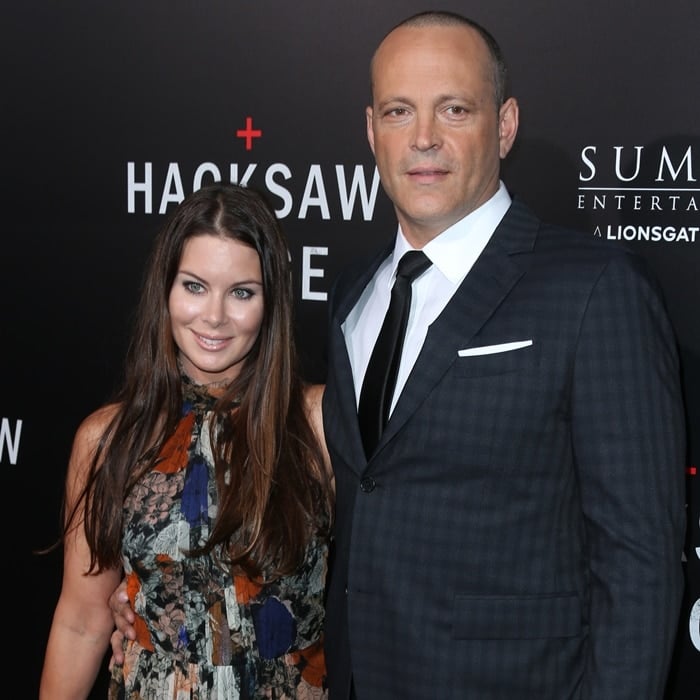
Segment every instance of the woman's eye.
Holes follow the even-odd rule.
[[[236,288],[232,290],[232,295],[238,299],[247,299],[253,296],[252,290],[245,288]]]
[[[198,294],[202,292],[204,288],[202,284],[198,282],[194,281],[188,281],[183,283],[186,290],[194,294]]]

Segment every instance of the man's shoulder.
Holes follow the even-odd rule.
[[[606,269],[624,270],[634,278],[656,279],[648,260],[636,249],[624,242],[611,240],[568,224],[552,223],[541,219],[521,201],[515,199],[504,221],[512,227],[524,227],[532,232],[523,237],[528,243],[525,249],[511,249],[516,253],[528,252],[529,269],[543,271],[553,279],[567,279],[572,285],[577,280],[596,278]]]
[[[528,205],[515,196],[505,220],[516,226],[532,228],[536,228],[537,232],[535,239],[535,250],[539,252],[547,251],[569,255],[574,253],[585,256],[589,255],[594,258],[605,259],[630,256],[636,257],[640,254],[625,242],[606,239],[600,235],[587,231],[581,226],[565,223],[553,222],[540,218]]]

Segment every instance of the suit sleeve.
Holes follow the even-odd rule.
[[[658,285],[639,258],[627,254],[611,259],[593,286],[580,331],[573,378],[572,432],[586,528],[590,577],[590,656],[587,660],[582,697],[592,700],[633,700],[662,698],[674,643],[683,589],[682,553],[685,524],[685,424],[676,341]]]

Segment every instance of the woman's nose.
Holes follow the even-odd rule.
[[[211,295],[208,299],[204,311],[204,320],[214,327],[220,325],[226,320],[226,314],[224,300],[217,295]]]

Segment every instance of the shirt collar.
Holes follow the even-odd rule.
[[[438,235],[422,249],[437,269],[454,284],[460,283],[483,250],[490,238],[511,204],[511,198],[502,180],[498,190],[489,200]],[[406,240],[399,225],[390,266],[389,280],[394,281],[398,262],[403,254],[412,248]]]

